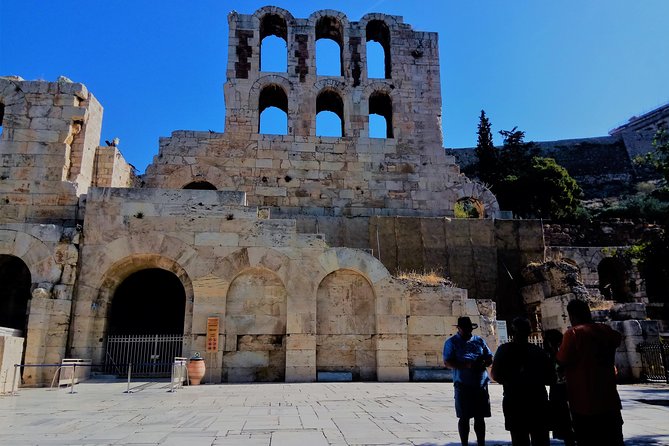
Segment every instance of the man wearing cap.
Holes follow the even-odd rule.
[[[474,417],[474,429],[477,439],[478,446],[485,446],[485,424],[484,417],[491,417],[488,389],[489,378],[486,369],[492,362],[492,354],[484,340],[480,337],[472,334],[473,329],[479,328],[477,324],[472,324],[470,317],[458,317],[457,333],[445,342],[443,352],[444,363],[446,367],[453,369],[453,376],[456,414],[458,418],[458,429],[462,446],[468,446],[470,426],[470,419]]]

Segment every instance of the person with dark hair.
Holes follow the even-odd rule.
[[[622,335],[607,325],[593,322],[588,304],[580,300],[571,300],[566,307],[572,326],[566,331],[557,355],[558,362],[564,367],[567,386],[567,392],[577,444],[581,446],[597,445],[624,446],[622,430],[623,421],[621,413],[621,403],[616,387],[615,352],[622,339]]]
[[[575,442],[574,435],[567,397],[566,383],[563,368],[557,362],[556,356],[563,338],[562,334],[559,330],[553,329],[549,329],[543,333],[544,348],[547,353],[556,372],[557,377],[557,381],[550,386],[549,397],[549,428],[553,433],[553,438],[563,440],[566,446],[575,446]]]
[[[470,420],[474,417],[474,429],[477,439],[478,446],[485,446],[485,418],[491,416],[488,388],[489,379],[486,369],[492,362],[492,354],[484,340],[480,337],[472,334],[472,331],[479,326],[472,323],[469,317],[458,317],[457,328],[458,332],[444,343],[443,354],[444,363],[446,367],[453,369],[453,376],[456,414],[458,418],[458,428],[461,444],[467,446],[470,432]]]
[[[556,378],[554,369],[547,354],[539,347],[529,343],[529,336],[531,332],[531,325],[527,318],[516,317],[512,322],[513,338],[511,342],[502,345],[498,348],[493,361],[491,373],[493,379],[503,385],[503,411],[505,419],[505,427],[510,433],[513,446],[548,446],[550,442],[549,438],[548,417],[548,395],[545,387],[554,383]]]

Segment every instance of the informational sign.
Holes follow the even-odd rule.
[[[502,321],[498,320],[497,322],[496,320],[496,327],[498,338],[498,345],[500,345],[508,342],[507,322],[503,320]]]
[[[209,352],[218,352],[219,327],[219,317],[208,317],[207,322],[207,328],[206,351]]]

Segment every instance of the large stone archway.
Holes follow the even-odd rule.
[[[350,270],[337,270],[327,275],[319,285],[317,293],[317,319],[316,364],[317,372],[351,372],[352,379],[367,381],[376,380],[376,346],[375,342],[376,328],[375,294],[371,284],[360,273]]]
[[[24,334],[27,328],[28,314],[28,307],[31,295],[31,276],[30,271],[24,261],[17,257],[12,255],[0,254],[0,327],[17,330]]]
[[[230,284],[226,298],[225,339],[225,350],[223,358],[223,380],[230,382],[272,382],[285,380],[286,348],[287,292],[281,279],[272,271],[262,268],[248,268],[237,275]]]

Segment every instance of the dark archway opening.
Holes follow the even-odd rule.
[[[115,291],[111,306],[109,328],[109,335],[178,334],[183,334],[186,298],[184,287],[176,275],[163,269],[153,268],[139,271],[132,274],[121,283]]]
[[[383,117],[385,121],[385,138],[393,138],[392,102],[391,98],[386,93],[380,92],[373,92],[369,99],[369,111],[370,115],[377,115]],[[373,133],[370,125],[370,137],[377,137]]]
[[[258,132],[262,134],[287,134],[288,114],[288,98],[286,93],[283,88],[278,85],[272,84],[264,87],[260,92],[258,105],[259,115]]]
[[[601,293],[606,299],[618,302],[628,302],[632,300],[632,296],[628,284],[628,273],[627,268],[622,260],[612,257],[602,259],[598,266],[599,288]]]
[[[287,25],[285,19],[278,15],[274,14],[267,14],[262,19],[260,23],[260,71],[287,72]]]
[[[320,18],[317,22],[315,27],[316,53],[316,67],[317,75],[336,76],[344,76],[343,45],[344,45],[343,36],[343,29],[342,25],[336,18],[326,16]],[[318,42],[322,39],[333,41],[323,45],[326,42]],[[333,60],[338,52],[338,60]]]
[[[316,132],[316,136],[345,136],[344,105],[341,96],[336,92],[332,90],[324,90],[317,97],[316,111],[317,113]],[[341,132],[332,133],[330,129],[322,128],[319,125],[318,115],[322,112],[333,112],[339,119],[341,127]]]
[[[31,275],[27,266],[20,258],[10,255],[0,255],[0,327],[4,327],[23,331],[25,336],[25,331],[27,327],[27,317],[28,305],[31,295]]]
[[[4,114],[5,108],[4,104],[0,102],[0,134],[2,134],[3,126]]]
[[[372,20],[367,24],[366,31],[366,39],[368,43],[367,48],[370,48],[369,42],[376,42],[382,46],[384,55],[383,60],[385,78],[390,79],[392,69],[390,47],[390,32],[387,25],[382,20]],[[368,77],[377,77],[375,76],[370,76],[370,67],[368,64]],[[372,70],[374,74],[378,71]]]
[[[184,189],[197,190],[217,190],[217,188],[212,184],[206,181],[202,180],[197,180],[199,181],[194,181],[187,184],[182,188]]]

